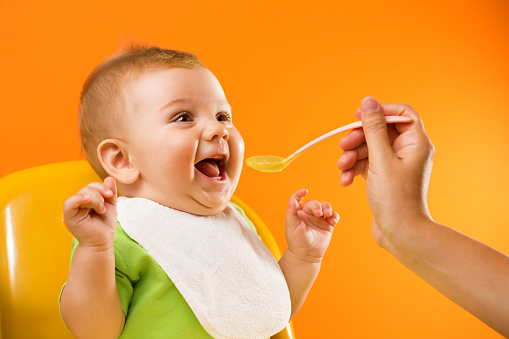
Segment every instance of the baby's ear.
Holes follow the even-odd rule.
[[[117,139],[106,139],[101,142],[97,148],[97,154],[100,162],[106,172],[117,181],[126,184],[133,184],[139,177],[139,171],[130,161],[125,143]]]

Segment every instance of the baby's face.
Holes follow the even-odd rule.
[[[140,170],[138,182],[134,184],[136,196],[146,198],[175,209],[198,215],[212,215],[221,212],[227,205],[238,183],[243,163],[244,141],[232,123],[231,108],[218,81],[210,71],[204,68],[195,69],[173,68],[173,69],[150,72],[132,85],[130,93],[135,93],[134,108],[134,117],[129,119],[127,145],[132,164]]]

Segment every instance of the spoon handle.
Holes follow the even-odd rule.
[[[291,155],[292,159],[296,157],[308,149],[322,141],[333,136],[350,130],[362,127],[362,121],[356,121],[358,122],[351,123],[331,131],[319,137],[308,143],[299,149]],[[398,116],[385,116],[386,123],[406,123],[414,121],[411,117]]]

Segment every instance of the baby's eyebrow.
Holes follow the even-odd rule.
[[[160,111],[162,111],[174,105],[188,102],[189,100],[184,98],[180,98],[178,99],[172,100],[166,104],[162,106],[159,110]]]
[[[226,106],[230,112],[232,110],[231,105],[226,101],[222,101],[221,104]]]
[[[182,98],[177,98],[179,99],[172,100],[166,104],[161,107],[158,111],[162,111],[174,105],[185,103],[188,103],[193,101],[192,99]],[[229,111],[231,111],[231,105],[225,100],[218,100],[218,106],[226,106]]]

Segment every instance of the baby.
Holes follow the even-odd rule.
[[[301,307],[319,271],[322,258],[330,242],[333,229],[340,218],[329,203],[312,200],[303,203],[307,190],[297,190],[290,198],[286,214],[286,233],[288,248],[278,263],[264,245],[241,209],[229,202],[238,183],[243,163],[244,142],[232,122],[231,108],[217,79],[193,54],[154,47],[133,47],[111,57],[99,65],[88,77],[81,96],[79,116],[82,145],[88,160],[103,181],[89,184],[64,203],[65,223],[74,236],[69,276],[61,294],[60,304],[62,319],[77,338],[267,338],[283,329]]]

